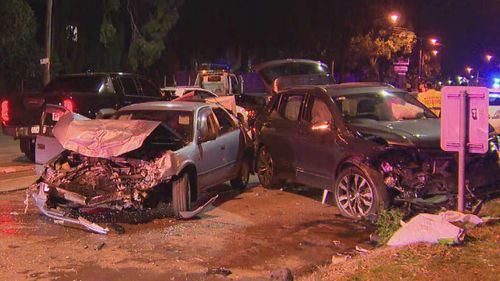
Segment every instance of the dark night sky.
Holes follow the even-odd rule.
[[[294,24],[307,26],[312,32],[320,25],[334,25],[338,10],[349,15],[351,21],[365,21],[376,20],[377,15],[373,15],[373,10],[367,10],[366,1],[358,0],[342,1],[324,0],[314,0],[262,1],[258,0],[248,1],[210,1],[188,0],[181,12],[181,19],[178,26],[188,26],[189,32],[185,35],[194,38],[206,36],[207,29],[199,26],[203,24],[199,19],[215,24],[219,30],[226,29],[225,38],[218,39],[217,35],[212,35],[213,41],[206,44],[214,44],[215,38],[229,44],[247,37],[253,38],[251,44],[260,45],[281,44],[270,38],[269,33],[274,33],[275,37],[289,45],[300,44],[299,34],[293,32]],[[498,65],[500,54],[500,0],[408,0],[404,1],[372,0],[371,3],[376,3],[379,20],[385,18],[385,14],[391,11],[399,11],[402,17],[403,25],[415,31],[419,37],[426,38],[432,36],[438,37],[442,43],[439,51],[444,73],[456,73],[463,72],[466,64],[475,67],[483,67],[485,53],[494,54]],[[330,18],[323,16],[330,14]]]
[[[421,37],[438,36],[443,44],[440,51],[440,57],[444,72],[449,74],[463,72],[465,65],[484,67],[484,54],[488,52],[495,56],[497,65],[500,61],[500,0],[327,0],[187,0],[180,10],[180,18],[175,29],[170,34],[174,39],[177,51],[186,54],[193,53],[203,53],[207,48],[221,53],[228,46],[244,46],[248,48],[265,48],[269,58],[281,56],[273,51],[274,46],[297,49],[308,41],[312,44],[322,44],[321,40],[339,40],[339,38],[313,37],[316,30],[330,27],[337,31],[345,26],[337,24],[342,16],[352,22],[363,22],[368,28],[371,21],[384,19],[390,11],[400,11],[404,26],[413,30]],[[29,0],[41,23],[44,16],[44,0]],[[43,38],[43,26],[40,22],[39,38]],[[365,3],[371,3],[377,9],[369,9]],[[296,32],[299,28],[306,32]],[[313,60],[315,55],[309,54]]]

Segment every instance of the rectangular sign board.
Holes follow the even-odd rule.
[[[488,150],[488,137],[489,133],[488,116],[488,108],[489,104],[488,93],[488,88],[482,87],[445,86],[442,90],[441,127],[441,148],[446,151],[459,151],[462,144],[460,142],[461,138],[460,134],[468,128],[466,141],[467,151],[471,153],[486,153]],[[465,114],[466,118],[462,115]]]

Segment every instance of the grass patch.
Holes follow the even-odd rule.
[[[312,281],[327,280],[446,280],[454,281],[461,280],[497,280],[500,275],[500,251],[498,246],[500,242],[500,223],[496,222],[491,224],[475,227],[467,231],[467,238],[464,244],[460,246],[454,246],[419,244],[397,248],[387,247],[381,247],[365,255],[357,256],[351,260],[322,267],[316,272],[311,275],[298,278],[298,280]],[[500,213],[500,200],[495,200],[486,204],[479,215],[483,216],[499,217]],[[383,229],[390,229],[389,223],[384,225]],[[390,222],[391,215],[386,219]]]
[[[375,224],[377,228],[376,233],[379,238],[379,244],[385,244],[400,227],[401,227],[400,222],[404,216],[403,212],[397,209],[392,209],[390,210],[385,210],[380,213]]]

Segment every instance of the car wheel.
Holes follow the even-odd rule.
[[[267,151],[265,147],[262,147],[259,151],[258,155],[257,166],[257,175],[259,180],[263,187],[268,188],[273,188],[277,187],[278,181],[276,176],[275,163],[274,163],[271,155]]]
[[[180,177],[173,181],[172,186],[172,204],[174,215],[178,217],[181,211],[189,211],[190,207],[190,183],[189,178],[187,173],[183,173]]]
[[[247,159],[243,159],[242,164],[241,162],[240,170],[236,178],[235,178],[230,181],[232,187],[235,188],[240,189],[244,189],[247,185],[249,181],[250,173],[250,167],[249,160]]]
[[[385,208],[388,201],[388,196],[383,183],[376,185],[373,179],[360,169],[356,167],[350,167],[340,172],[335,183],[334,190],[334,194],[335,202],[340,211],[341,215],[350,218],[357,219],[375,215]]]

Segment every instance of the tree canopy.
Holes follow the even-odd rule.
[[[36,25],[36,21],[34,13],[30,6],[23,0],[1,0],[0,5],[0,40],[0,89],[14,90],[19,88],[18,82],[23,78],[36,75],[36,72],[40,51],[35,39]]]

